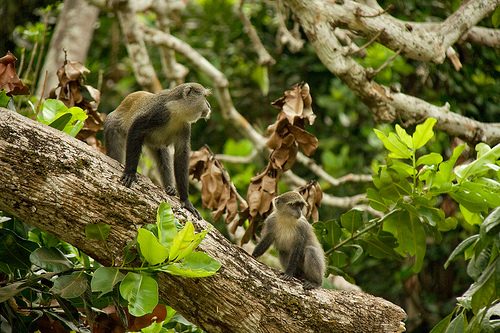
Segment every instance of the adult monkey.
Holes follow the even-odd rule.
[[[322,286],[323,278],[325,271],[325,263],[324,252],[314,233],[313,228],[302,214],[302,210],[307,203],[298,192],[291,191],[276,197],[273,201],[274,211],[265,219],[260,241],[256,246],[252,254],[256,258],[264,254],[273,243],[275,248],[278,252],[281,265],[284,270],[283,279],[289,281],[294,277],[302,280],[304,289],[312,289]]]
[[[148,148],[155,161],[164,187],[169,195],[176,195],[172,174],[172,162],[168,148],[171,144],[175,149],[173,167],[177,188],[182,206],[201,220],[201,216],[189,200],[189,187],[188,172],[190,153],[190,146],[191,124],[201,118],[209,118],[211,110],[210,105],[206,98],[212,92],[197,83],[186,83],[169,90],[164,90],[157,94],[141,91],[132,93],[126,97],[120,105],[106,117],[104,124],[104,131],[107,155],[123,164],[125,155],[125,169],[121,179],[123,185],[130,187],[137,177],[136,173],[140,155],[144,146]]]

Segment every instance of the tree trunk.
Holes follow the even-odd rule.
[[[112,226],[108,244],[115,258],[120,262],[123,248],[136,234],[137,229],[146,224],[155,222],[156,209],[163,200],[169,202],[181,222],[190,219],[198,231],[210,226],[206,221],[196,221],[190,213],[181,208],[177,199],[169,196],[160,188],[141,175],[130,189],[120,185],[119,180],[123,168],[120,164],[72,137],[6,109],[0,108],[0,209],[27,223],[47,231],[80,249],[101,263],[107,265],[111,264],[111,256],[101,242],[86,239],[84,230],[88,223],[104,222]],[[217,275],[205,278],[188,278],[159,273],[160,298],[179,312],[187,319],[208,332],[401,332],[404,328],[405,312],[397,306],[383,299],[364,293],[319,289],[304,291],[299,281],[288,282],[281,280],[279,272],[255,260],[243,250],[229,241],[213,227],[201,244],[200,249],[221,262],[222,266]]]
[[[56,88],[59,82],[56,72],[64,64],[65,54],[63,50],[67,51],[68,60],[85,63],[90,45],[93,38],[94,26],[98,18],[99,10],[97,7],[90,5],[85,1],[77,0],[65,0],[63,9],[60,14],[50,43],[48,52],[45,58],[44,65],[39,77],[36,95],[41,96],[44,84],[45,72],[48,72],[44,94],[44,98],[47,97],[51,89]]]

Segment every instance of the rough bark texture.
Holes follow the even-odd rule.
[[[206,221],[196,221],[187,211],[180,209],[178,200],[169,196],[161,189],[142,176],[129,190],[118,183],[122,168],[120,164],[74,138],[5,109],[0,108],[0,209],[27,223],[41,228],[74,245],[103,264],[111,263],[110,255],[99,241],[85,240],[84,228],[89,223],[103,222],[112,225],[108,245],[119,262],[123,248],[135,235],[137,229],[147,223],[154,223],[157,206],[164,200],[171,204],[177,217],[183,221],[188,217],[199,231],[210,226]],[[240,248],[231,243],[213,228],[202,243],[200,249],[220,261],[222,266],[218,274],[207,278],[191,279],[163,274],[159,275],[160,298],[180,312],[189,320],[208,332],[399,332],[404,327],[405,311],[386,300],[363,293],[318,289],[305,292],[298,281],[286,282],[280,279],[280,273],[255,260]]]
[[[56,88],[59,82],[56,72],[59,68],[63,66],[65,58],[65,54],[63,50],[67,51],[68,60],[74,61],[85,62],[87,55],[93,36],[95,25],[98,18],[99,10],[97,7],[90,5],[85,1],[77,0],[66,0],[56,25],[45,60],[38,83],[36,96],[41,96],[43,88],[45,72],[48,72],[46,85],[45,86],[44,96],[47,97],[51,89]]]
[[[356,31],[370,38],[379,34],[376,41],[411,59],[441,63],[446,59],[446,51],[463,36],[471,34],[466,32],[499,6],[500,0],[472,0],[462,2],[459,8],[442,23],[429,23],[403,22],[385,13],[376,5],[369,6],[351,0],[337,1],[307,0],[285,0],[284,2],[292,9],[322,63],[335,75],[339,77],[370,109],[376,121],[390,123],[399,118],[415,124],[430,117],[438,119],[435,129],[460,138],[465,141],[474,145],[480,142],[485,142],[491,146],[500,143],[500,123],[482,123],[450,111],[449,103],[439,107],[420,99],[388,88],[373,81],[373,68],[363,68],[352,56],[350,45],[344,45],[335,35],[336,30],[346,28]],[[482,29],[474,28],[474,34],[484,36],[484,43],[493,42],[495,34],[489,35]]]

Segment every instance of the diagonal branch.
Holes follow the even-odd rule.
[[[20,220],[47,231],[78,248],[101,263],[109,265],[112,261],[109,253],[101,241],[85,239],[85,225],[101,222],[111,225],[111,233],[106,243],[119,262],[124,246],[135,237],[138,228],[148,223],[154,223],[158,205],[163,201],[170,202],[178,219],[183,223],[189,218],[199,232],[210,225],[204,220],[196,221],[186,210],[181,208],[177,199],[169,196],[160,188],[141,175],[132,188],[125,188],[118,182],[123,166],[103,154],[66,134],[36,122],[7,109],[0,108],[0,210],[13,215]],[[399,307],[383,299],[359,292],[350,292],[321,289],[304,291],[299,280],[287,282],[282,280],[278,271],[258,262],[243,250],[231,243],[213,227],[198,248],[221,262],[222,268],[213,277],[192,279],[162,273],[158,275],[160,299],[177,310],[187,319],[208,332],[378,332],[401,332],[404,327],[405,312]]]

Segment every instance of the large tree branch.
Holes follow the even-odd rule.
[[[21,116],[9,110],[0,108],[0,209],[25,222],[41,228],[74,245],[101,263],[110,264],[111,257],[101,242],[85,239],[85,226],[90,223],[104,222],[112,226],[108,245],[119,262],[123,248],[134,236],[139,227],[155,221],[155,212],[160,202],[167,201],[172,205],[176,216],[183,221],[187,218],[193,221],[198,231],[210,226],[206,221],[194,221],[190,213],[180,208],[178,200],[166,195],[164,191],[142,176],[130,189],[120,185],[119,178],[123,167],[101,153],[65,134]],[[305,292],[298,281],[284,282],[277,271],[258,262],[240,248],[231,243],[213,227],[199,248],[220,261],[222,266],[217,275],[207,278],[192,279],[164,274],[159,275],[160,298],[184,315],[189,320],[208,332],[399,332],[404,325],[405,314],[403,310],[387,301],[364,293],[336,291],[321,289]]]
[[[332,15],[340,15],[349,5],[350,11],[355,11],[358,4],[346,0],[343,5],[336,5],[318,0],[286,0],[287,4],[291,7],[317,53],[318,57],[329,70],[338,77],[369,107],[377,122],[392,122],[398,118],[418,122],[430,117],[438,119],[435,129],[442,131],[452,136],[456,136],[472,144],[483,142],[493,145],[500,142],[500,123],[482,123],[449,111],[449,105],[438,107],[422,100],[402,93],[396,92],[373,81],[368,77],[369,70],[364,68],[349,55],[350,49],[342,45],[337,38],[331,25]],[[409,43],[418,43],[427,49],[425,34],[419,39],[408,32],[399,31],[399,38]],[[396,24],[390,19],[386,23],[388,31],[395,32],[391,30],[390,23]],[[375,18],[358,18],[361,23]],[[365,9],[370,13],[374,10],[369,8]],[[468,1],[472,5],[478,1]],[[354,13],[350,12],[351,18],[354,18]],[[362,29],[359,22],[357,28]],[[440,50],[445,54],[446,49]],[[386,13],[379,16],[388,16]]]
[[[327,22],[336,26],[342,27],[357,31],[370,38],[383,31],[376,41],[394,50],[402,50],[402,54],[406,57],[417,60],[441,63],[446,59],[446,50],[458,41],[462,35],[491,13],[499,4],[500,0],[474,0],[462,2],[459,8],[443,22],[438,24],[407,22],[397,19],[386,13],[382,13],[379,9],[350,0],[334,2],[298,0],[300,1],[287,1],[296,11],[300,5],[304,11],[321,12]]]

